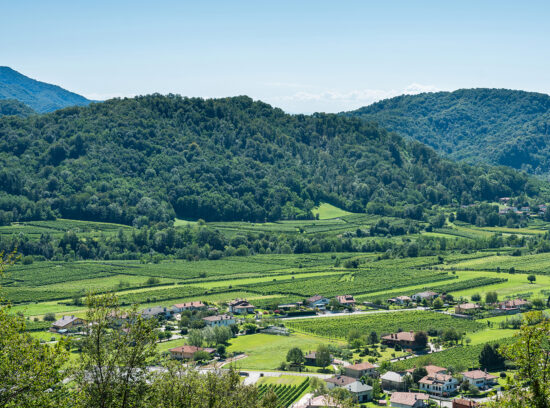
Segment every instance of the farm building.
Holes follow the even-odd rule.
[[[412,331],[406,331],[402,332],[394,333],[381,337],[382,343],[391,346],[399,345],[403,348],[415,348],[416,346],[415,337],[415,333]]]
[[[353,296],[349,295],[341,295],[336,297],[337,302],[341,305],[346,306],[351,306],[351,307],[355,306],[355,300]]]
[[[411,297],[413,301],[418,302],[425,300],[431,300],[437,297],[439,295],[435,292],[431,291],[423,291],[425,292],[420,292],[412,295]]]
[[[473,314],[480,310],[481,306],[477,304],[471,303],[463,303],[465,304],[460,304],[455,306],[455,313],[458,314]]]
[[[71,329],[84,326],[86,323],[86,321],[73,315],[69,316],[64,316],[60,319],[54,322],[49,330],[56,332],[62,331],[66,331]]]

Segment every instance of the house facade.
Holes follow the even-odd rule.
[[[481,306],[477,304],[471,303],[463,303],[465,304],[460,304],[455,306],[455,310],[454,308],[456,314],[464,314],[462,315],[474,314],[481,309]]]
[[[352,377],[358,379],[364,376],[368,376],[374,378],[378,376],[378,372],[376,366],[368,362],[362,362],[354,365],[346,366],[345,369],[346,376]]]
[[[255,308],[256,307],[251,304],[245,299],[235,299],[228,304],[228,310],[230,313],[239,314],[247,314],[254,313]]]
[[[473,371],[464,372],[462,373],[463,379],[468,381],[470,385],[475,385],[478,389],[483,389],[492,387],[496,382],[498,377],[490,374],[485,371],[479,370],[471,370]]]
[[[447,396],[451,395],[456,392],[458,384],[458,380],[450,375],[446,374],[435,374],[426,376],[419,380],[419,384],[420,390],[424,391],[430,394],[440,396]]]
[[[355,302],[356,304],[354,297],[350,295],[339,295],[341,296],[337,296],[336,299],[339,304],[343,306],[347,306],[351,307],[355,306]]]
[[[380,377],[381,382],[381,386],[383,390],[392,391],[407,391],[407,385],[405,379],[405,374],[389,371],[385,373]]]
[[[324,310],[329,303],[330,301],[329,299],[320,295],[316,295],[306,299],[306,300],[309,305],[313,308]]]
[[[86,325],[86,321],[73,315],[69,316],[64,316],[60,319],[54,322],[51,327],[49,331],[57,332],[62,331],[66,331]]]
[[[355,397],[356,401],[360,403],[367,402],[372,400],[372,387],[368,385],[363,383],[355,378],[347,376],[342,375],[339,375],[326,379],[325,380],[328,389],[331,390],[337,387],[346,389]]]
[[[413,348],[417,347],[415,340],[415,333],[412,331],[403,332],[393,333],[382,337],[381,340],[382,344],[385,344],[389,346],[393,346],[398,345],[404,348]]]
[[[432,300],[439,295],[435,292],[431,291],[425,291],[423,292],[417,293],[411,296],[411,299],[416,302],[420,302],[424,300],[424,299],[428,300]]]
[[[155,306],[157,307],[153,307],[142,310],[141,314],[143,318],[147,319],[152,318],[165,318],[167,319],[171,317],[174,311],[170,308],[165,307],[161,306]]]
[[[236,323],[236,321],[234,317],[230,315],[225,314],[223,315],[219,315],[204,317],[203,319],[208,327],[209,326],[229,326]]]

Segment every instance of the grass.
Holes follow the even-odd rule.
[[[277,370],[281,362],[286,361],[286,355],[291,348],[297,347],[301,348],[304,352],[316,350],[319,344],[327,344],[328,341],[317,337],[300,334],[295,334],[288,336],[281,336],[265,334],[253,334],[255,335],[240,336],[231,340],[226,352],[242,352],[249,356],[234,363],[238,369],[262,370]]]
[[[322,220],[330,219],[347,216],[353,214],[327,203],[322,203],[322,204],[314,208],[312,212],[313,212],[314,216],[318,216],[319,219]]]

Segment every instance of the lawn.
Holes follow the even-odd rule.
[[[231,340],[226,352],[242,352],[249,356],[237,361],[234,366],[239,369],[262,370],[277,370],[281,362],[286,361],[287,352],[292,348],[297,347],[301,348],[304,353],[316,350],[319,344],[325,344],[329,342],[317,337],[300,334],[294,334],[290,336],[281,336],[265,334],[253,334],[255,335],[240,336]]]
[[[331,219],[351,215],[352,213],[346,211],[327,203],[323,203],[319,206],[314,208],[312,212],[313,212],[314,216],[318,215],[320,220]]]

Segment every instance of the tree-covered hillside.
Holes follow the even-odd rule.
[[[382,101],[346,114],[377,122],[384,127],[433,147],[438,151],[454,159],[463,160],[473,163],[481,162],[508,166],[518,169],[523,169],[532,174],[548,174],[550,170],[550,96],[545,94],[501,89],[463,89],[452,92],[427,93],[418,95],[405,95]]]
[[[468,203],[474,200],[492,200],[498,197],[537,193],[528,176],[506,168],[475,167],[443,160],[431,149],[417,142],[407,141],[361,120],[334,115],[289,115],[264,103],[241,97],[213,100],[191,99],[174,96],[152,95],[130,99],[116,99],[84,107],[73,107],[47,114],[21,118],[12,116],[0,118],[0,216],[3,222],[55,217],[115,222],[141,225],[150,221],[165,221],[175,217],[214,220],[268,220],[310,218],[313,206],[322,201],[356,212],[383,213],[416,218],[421,207],[454,202]]]
[[[26,117],[36,112],[33,111],[33,110],[23,103],[13,99],[8,99],[4,100],[0,100],[0,117],[10,115],[14,115],[19,116]]]
[[[14,99],[23,103],[39,113],[51,112],[55,110],[71,106],[83,106],[88,105],[91,101],[82,96],[64,89],[58,86],[38,81],[30,78],[8,67],[4,67],[0,66],[0,99]]]

